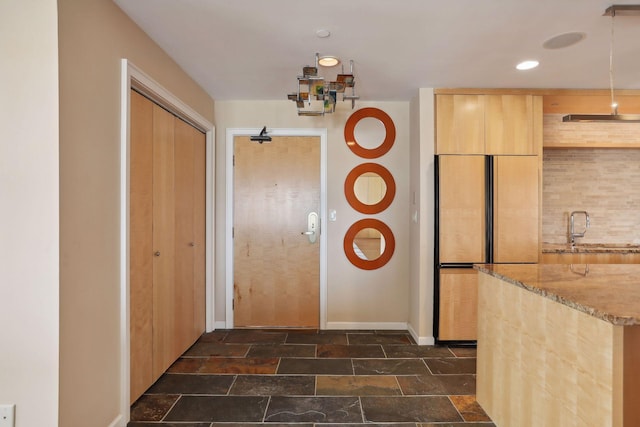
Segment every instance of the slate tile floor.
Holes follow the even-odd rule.
[[[426,346],[418,346],[406,331],[253,330],[223,330],[205,334],[132,406],[130,427],[257,427],[261,424],[274,427],[332,427],[339,425],[354,427],[365,423],[373,426],[436,427],[495,427],[475,400],[475,349]]]

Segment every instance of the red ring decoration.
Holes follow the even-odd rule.
[[[376,214],[381,212],[390,206],[395,196],[396,190],[395,182],[391,173],[384,167],[375,163],[364,163],[354,167],[347,176],[344,185],[345,196],[349,204],[358,212],[366,214]],[[372,172],[377,174],[384,180],[386,187],[386,192],[383,198],[378,202],[374,204],[366,204],[361,202],[357,197],[355,193],[355,183],[358,177],[367,172]]]
[[[357,155],[363,158],[370,159],[378,158],[385,154],[390,150],[394,143],[396,135],[396,129],[393,121],[388,114],[381,110],[376,108],[368,107],[359,110],[353,113],[348,119],[345,125],[344,132],[344,136],[348,147]],[[356,141],[354,131],[357,124],[362,118],[376,118],[382,122],[385,128],[385,138],[381,145],[373,149],[368,149],[362,146]]]
[[[346,232],[343,245],[346,256],[353,265],[364,270],[373,270],[384,266],[391,258],[395,249],[395,241],[394,236],[390,228],[384,223],[376,219],[369,218],[355,222]],[[366,228],[372,228],[376,229],[381,233],[385,240],[385,250],[376,260],[364,260],[357,255],[353,247],[354,240],[357,233]]]

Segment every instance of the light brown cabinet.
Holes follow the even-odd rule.
[[[485,190],[485,156],[461,156],[445,155],[438,158],[439,177],[439,263],[480,263],[485,262],[486,225]]]
[[[484,95],[436,95],[436,154],[485,154],[485,108]]]
[[[494,187],[493,200],[494,204],[493,239],[493,263],[538,263],[539,221],[539,158],[535,156],[494,156]]]
[[[477,339],[477,298],[478,274],[476,270],[468,268],[440,269],[439,298],[440,302],[438,314],[439,320],[439,331],[438,340],[458,341],[467,340],[472,341]]]
[[[436,99],[436,154],[477,154],[500,155],[538,155],[542,142],[542,100],[540,96],[517,94],[437,94]]]
[[[440,155],[437,160],[438,174],[438,256],[439,274],[437,310],[437,340],[442,341],[460,341],[475,340],[477,294],[477,275],[472,268],[458,268],[476,263],[537,263],[539,252],[539,156],[510,156]],[[491,179],[492,186],[485,181]],[[487,210],[487,203],[493,209]]]
[[[438,157],[439,181],[438,201],[439,207],[439,263],[479,263],[486,262],[486,227],[485,156],[467,156],[443,155]],[[493,166],[493,215],[492,219],[493,263],[538,262],[539,220],[539,158],[535,156],[492,156]]]
[[[532,95],[485,95],[485,153],[492,155],[530,155],[537,154],[533,131],[534,127],[534,108]]]
[[[438,340],[473,340],[469,331],[475,329],[475,316],[477,277],[473,270],[453,267],[486,262],[504,263],[537,262],[539,257],[540,171],[540,157],[542,146],[542,97],[517,91],[461,91],[444,90],[436,95],[435,115],[436,123],[436,143],[435,152],[438,156],[438,262],[439,267],[437,335]],[[492,174],[487,172],[486,167],[492,168]],[[494,184],[487,183],[489,178]]]
[[[205,314],[205,137],[202,133],[136,92],[131,90],[130,185],[130,346],[130,397],[132,403],[204,332]]]

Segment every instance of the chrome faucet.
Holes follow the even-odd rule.
[[[586,231],[590,226],[590,218],[588,212],[584,211],[573,211],[570,215],[570,242],[572,246],[575,245],[575,237],[584,237]],[[574,218],[576,214],[583,214],[585,218],[585,227],[583,231],[579,233],[575,233],[574,225],[575,221]]]

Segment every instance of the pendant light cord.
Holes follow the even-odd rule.
[[[615,11],[612,11],[611,18],[611,28],[610,47],[609,70],[610,89],[612,114],[617,115],[618,113],[618,106],[615,100],[614,95],[614,75],[613,71],[614,43],[614,23]]]

